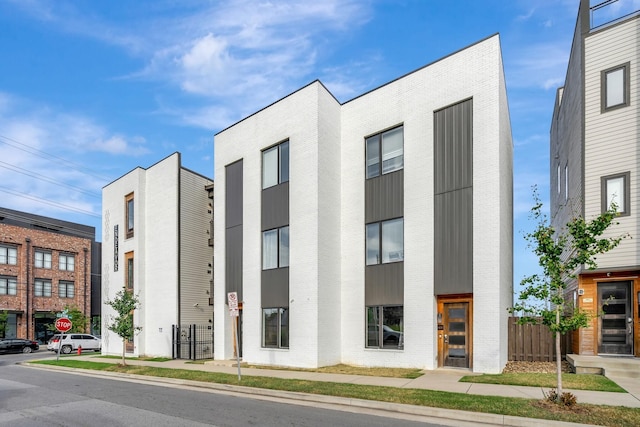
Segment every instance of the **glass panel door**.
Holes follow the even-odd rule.
[[[598,283],[598,304],[601,314],[599,318],[599,335],[598,352],[606,354],[633,354],[633,323],[631,307],[631,282],[616,282],[612,283]]]
[[[443,348],[444,366],[467,368],[469,367],[469,336],[468,302],[460,302],[458,303],[444,303],[444,344]]]

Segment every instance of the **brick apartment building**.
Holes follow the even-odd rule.
[[[55,313],[63,310],[66,306],[79,308],[89,319],[100,315],[100,263],[95,261],[95,257],[100,257],[100,243],[95,242],[95,228],[88,226],[12,210],[0,208],[0,311],[8,313],[7,327],[4,332],[5,336],[39,340],[43,344],[53,333],[48,327],[55,322]],[[93,294],[96,301],[92,301],[92,281],[95,288]]]

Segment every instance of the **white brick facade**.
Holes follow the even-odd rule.
[[[215,139],[215,301],[215,358],[230,358],[233,354],[231,331],[225,293],[225,166],[243,159],[243,359],[249,363],[307,367],[346,363],[351,365],[438,368],[437,298],[434,294],[434,226],[433,115],[436,110],[469,98],[473,100],[473,353],[473,371],[499,373],[507,359],[507,307],[511,306],[512,278],[512,144],[504,77],[498,36],[496,35],[340,105],[319,81],[313,83],[219,133]],[[400,124],[404,126],[404,350],[365,349],[365,234],[365,157],[364,137]],[[261,150],[287,138],[290,145],[289,217],[290,221],[290,261],[289,274],[290,344],[288,349],[261,348],[261,170]]]
[[[207,266],[211,261],[213,250],[208,244],[208,221],[206,213],[209,201],[205,187],[213,181],[180,167],[180,153],[175,153],[147,169],[137,168],[103,188],[103,213],[102,294],[102,316],[103,354],[122,354],[122,339],[106,327],[114,311],[106,303],[125,287],[127,270],[125,254],[132,252],[134,261],[134,293],[139,296],[140,308],[134,313],[134,324],[143,328],[135,338],[133,355],[143,355],[172,357],[172,326],[181,322],[208,324],[211,319],[211,310],[195,309],[208,307],[208,293],[210,275],[207,277]],[[134,236],[126,238],[125,197],[132,193],[134,202]],[[200,207],[201,221],[194,221],[191,217],[181,218],[181,205]],[[201,263],[200,276],[188,275],[189,267],[195,261]],[[118,243],[117,247],[118,269],[114,272],[114,260],[116,253],[114,242],[114,226],[118,226]],[[194,226],[203,239],[192,238]],[[181,304],[181,296],[188,299],[188,304]],[[180,259],[186,253],[190,255],[186,262]],[[193,307],[193,301],[197,301],[199,307]],[[185,188],[184,182],[188,183],[190,188]],[[188,242],[183,236],[189,236]]]

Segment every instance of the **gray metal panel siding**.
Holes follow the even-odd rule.
[[[473,150],[473,119],[472,100],[469,99],[434,112],[434,234],[434,291],[436,295],[467,293],[473,293],[473,184],[472,180]]]
[[[472,185],[473,160],[472,145],[472,99],[445,108],[434,113],[434,157],[435,161],[434,168],[435,194],[461,189]]]
[[[289,224],[289,181],[281,184],[262,190],[261,217],[261,226],[263,231],[284,226]]]
[[[404,287],[404,262],[393,263],[367,266],[365,269],[365,306],[384,305],[403,305]]]
[[[242,224],[243,208],[243,161],[241,160],[226,166],[225,171],[226,174],[225,179],[225,227],[228,228]]]
[[[231,292],[237,292],[239,301],[242,301],[242,253],[243,225],[225,229],[225,285],[226,293]]]
[[[243,259],[242,259],[243,247],[243,161],[241,160],[226,166],[225,171],[225,286],[226,292],[237,292],[239,301],[242,301],[242,277]]]
[[[435,268],[434,289],[436,295],[467,293],[473,293],[473,204],[473,194],[472,187],[460,190],[449,192],[435,196]]]
[[[404,216],[403,204],[404,198],[404,176],[403,169],[392,173],[385,174],[375,178],[367,179],[365,183],[365,222],[367,223],[380,221]]]
[[[265,308],[284,307],[289,307],[289,268],[276,268],[278,269],[263,270],[261,274],[261,307]]]

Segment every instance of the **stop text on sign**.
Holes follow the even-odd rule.
[[[60,331],[61,332],[65,332],[71,329],[72,325],[71,321],[67,318],[61,318],[56,320],[55,325],[56,329]]]

